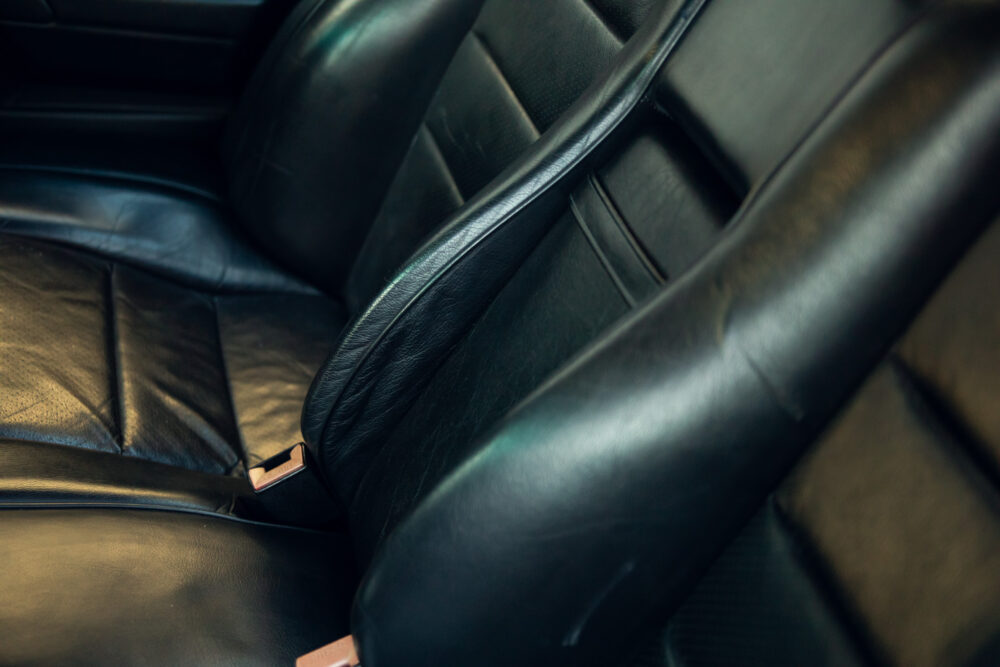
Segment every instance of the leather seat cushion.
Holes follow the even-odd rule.
[[[284,528],[180,512],[82,509],[5,510],[0,518],[0,582],[6,594],[0,613],[5,638],[0,644],[0,664],[38,664],[291,665],[296,657],[349,634],[348,615],[357,577],[342,535]]]
[[[233,473],[298,441],[300,407],[314,372],[325,357],[346,318],[342,307],[321,295],[301,293],[215,293],[183,286],[128,264],[48,243],[0,234],[0,437],[73,446],[137,457],[206,472]]]

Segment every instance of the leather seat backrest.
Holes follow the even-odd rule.
[[[422,240],[467,199],[474,195],[553,123],[612,58],[657,0],[348,0],[305,0],[291,15],[257,69],[228,129],[224,147],[234,205],[245,229],[285,265],[331,293],[342,293],[354,310],[369,300]]]

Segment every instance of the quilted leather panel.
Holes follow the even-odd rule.
[[[918,319],[899,347],[898,356],[909,368],[931,399],[954,417],[966,434],[965,438],[994,478],[1000,475],[1000,412],[997,408],[997,400],[1000,395],[1000,353],[1000,295],[997,291],[1000,279],[996,261],[1000,253],[1000,225],[995,225],[963,261],[949,281],[943,286],[934,302]]]
[[[136,269],[57,247],[0,235],[0,291],[4,298],[0,321],[0,437],[90,448],[207,472],[226,474],[273,454],[301,439],[298,426],[301,403],[313,374],[326,355],[345,319],[342,310],[323,297],[305,295],[217,296],[182,287]]]
[[[635,662],[635,667],[661,665],[693,667],[731,665],[759,667],[811,665],[817,667],[844,667],[866,664],[868,657],[857,646],[838,605],[827,598],[823,580],[817,580],[809,554],[790,531],[775,504],[769,501],[713,565],[667,628]]]
[[[219,296],[214,300],[225,364],[238,426],[242,439],[247,465],[252,466],[302,439],[299,416],[309,386],[316,371],[332,350],[339,332],[346,320],[344,309],[334,302],[309,295],[269,295]]]
[[[120,439],[115,406],[115,372],[107,362],[112,343],[107,326],[110,316],[108,275],[103,264],[60,249],[40,247],[31,243],[0,237],[0,292],[3,296],[0,324],[0,437],[32,440],[118,451]]]
[[[738,188],[748,188],[765,176],[813,124],[815,118],[836,102],[841,91],[852,82],[861,70],[875,59],[890,40],[913,22],[930,3],[925,0],[841,0],[814,5],[796,0],[767,0],[760,2],[710,2],[675,59],[664,69],[660,100],[704,144],[720,163],[728,165],[727,173]]]
[[[489,0],[484,6],[471,32],[489,53],[515,93],[535,126],[541,131],[546,131],[591,82],[596,74],[609,66],[621,48],[622,42],[614,33],[606,18],[585,0],[550,0],[546,3],[529,0]],[[634,0],[621,0],[617,3],[624,7],[635,6]]]
[[[781,502],[800,529],[810,537],[837,586],[863,621],[879,653],[902,665],[987,664],[988,655],[995,661],[1000,625],[996,602],[1000,597],[1000,520],[996,507],[1000,501],[995,454],[999,442],[989,429],[1000,397],[1000,387],[993,378],[996,341],[1000,339],[1000,300],[995,290],[983,290],[983,284],[1000,284],[1000,224],[994,224],[922,313],[893,356],[872,377],[781,494]]]
[[[111,265],[115,318],[108,331],[115,341],[115,358],[107,360],[109,366],[118,370],[120,388],[119,398],[123,453],[182,467],[224,472],[230,471],[241,461],[237,431],[232,411],[212,298],[126,268]]]

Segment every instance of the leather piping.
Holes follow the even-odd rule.
[[[106,502],[55,501],[51,502],[16,503],[8,502],[0,502],[0,512],[19,510],[76,510],[105,509],[145,511],[196,515],[228,521],[241,524],[265,527],[275,529],[321,535],[331,535],[329,531],[320,530],[283,524],[252,520],[230,514],[180,506],[167,506],[151,504],[119,502]]]

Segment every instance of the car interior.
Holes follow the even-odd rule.
[[[979,0],[2,0],[0,21],[0,665],[290,665],[338,667],[1000,665],[1000,5]]]

